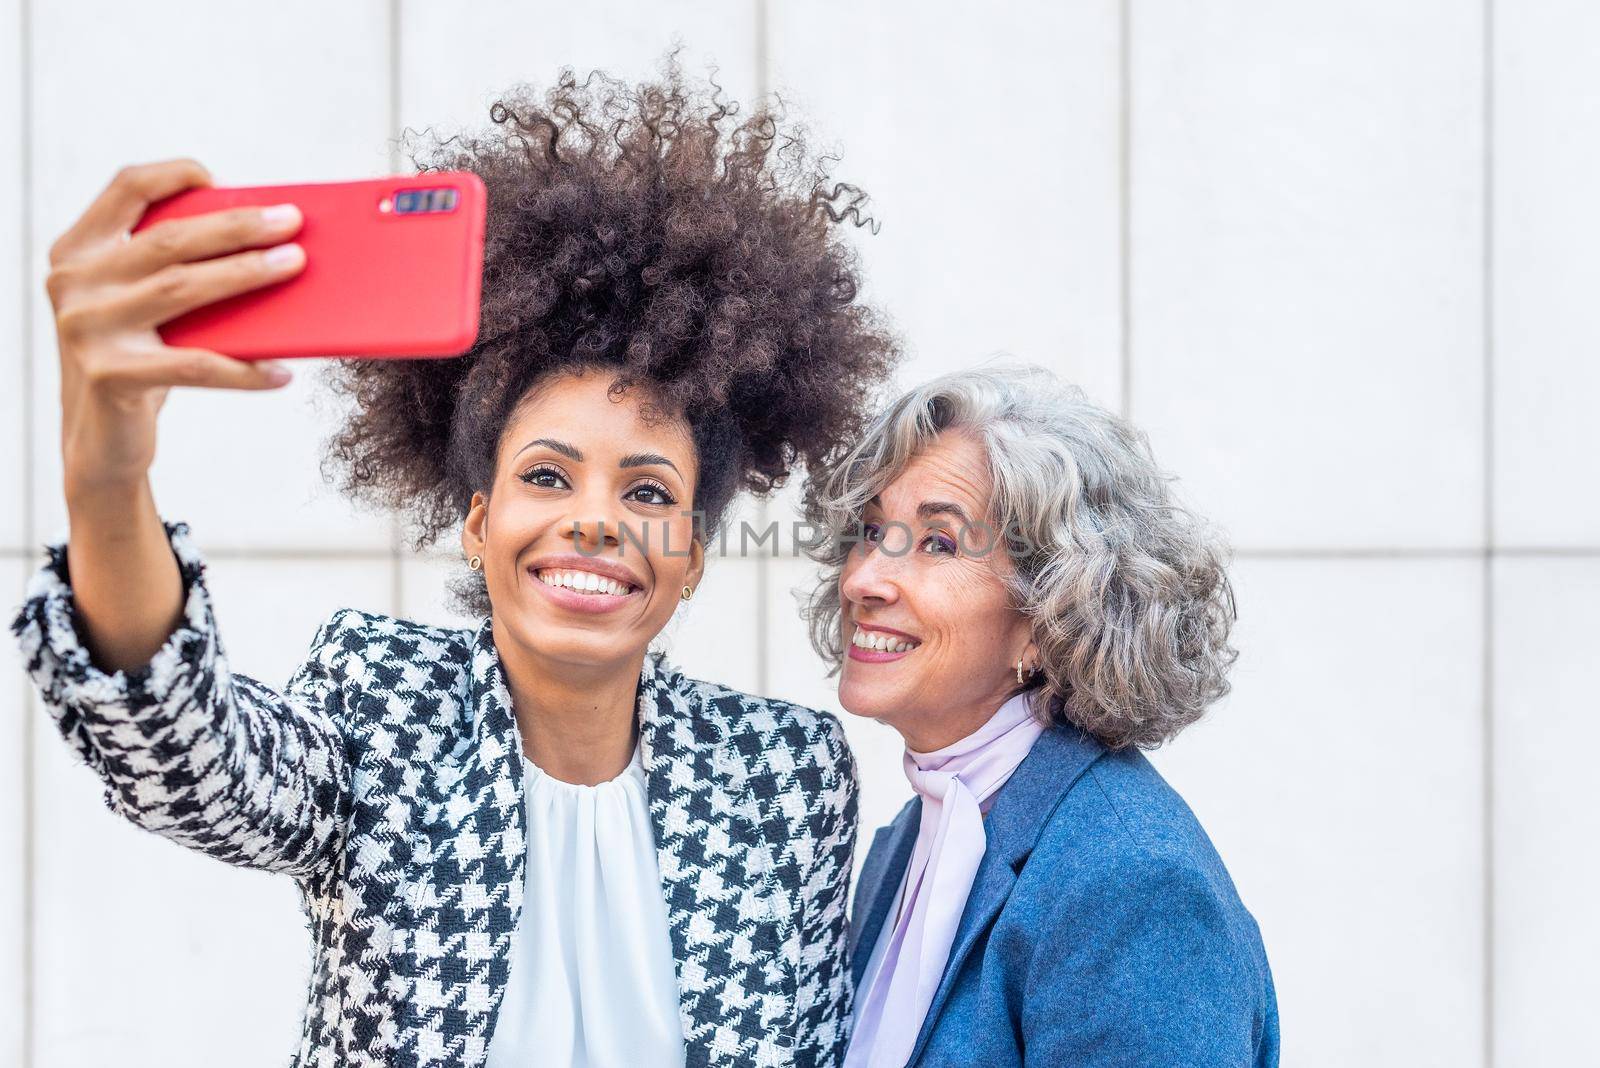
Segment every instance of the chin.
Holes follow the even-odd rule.
[[[847,680],[841,682],[838,693],[840,704],[848,713],[865,718],[880,719],[893,714],[896,704],[888,687],[860,683]]]
[[[524,616],[514,626],[514,631],[523,645],[537,656],[552,662],[580,665],[595,665],[617,660],[620,651],[629,646],[631,636],[620,633],[612,634],[563,625],[535,616]]]

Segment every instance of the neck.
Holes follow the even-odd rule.
[[[645,655],[643,650],[625,661],[601,665],[576,665],[553,662],[528,654],[500,657],[526,757],[552,778],[576,785],[594,785],[614,779],[628,767],[637,743],[636,694]]]
[[[891,724],[901,735],[907,749],[919,753],[931,753],[945,748],[971,735],[985,725],[1013,694],[1000,692],[968,707],[946,711],[941,714],[919,714],[908,717],[905,721]]]

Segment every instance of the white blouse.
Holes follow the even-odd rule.
[[[636,747],[632,762],[617,778],[590,787],[553,779],[524,756],[528,825],[525,896],[503,1000],[489,1046],[486,1068],[681,1068],[685,1061],[675,966],[640,753]]]

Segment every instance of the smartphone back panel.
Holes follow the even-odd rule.
[[[459,355],[472,345],[478,331],[486,200],[483,182],[469,171],[446,171],[359,181],[189,189],[154,204],[134,228],[136,232],[165,219],[235,207],[293,203],[301,209],[304,226],[291,238],[307,251],[304,270],[285,281],[194,309],[157,328],[168,345],[205,348],[239,358],[346,356],[407,358]]]

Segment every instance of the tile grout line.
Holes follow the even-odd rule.
[[[756,604],[760,630],[756,646],[756,693],[763,694],[770,693],[770,659],[768,622],[770,614],[771,592],[771,563],[764,557],[757,560],[756,585]],[[771,89],[769,0],[757,0],[755,8],[754,46],[758,101],[765,105]],[[768,526],[770,513],[768,497],[764,496],[758,502],[759,521],[763,530]]]
[[[1119,0],[1118,72],[1119,92],[1118,172],[1119,282],[1120,367],[1121,381],[1120,407],[1123,419],[1132,419],[1132,331],[1131,256],[1132,81],[1131,0]]]
[[[1233,555],[1238,558],[1263,559],[1367,559],[1380,560],[1403,559],[1479,559],[1487,555],[1497,559],[1570,559],[1585,560],[1600,557],[1600,545],[1592,546],[1498,546],[1491,549],[1464,547],[1354,547],[1318,546],[1274,548],[1261,546],[1235,548]],[[219,546],[206,549],[207,557],[231,560],[341,560],[382,562],[390,559],[391,548],[301,547],[266,546],[246,547]],[[413,552],[401,545],[400,562],[434,562],[454,560],[456,554],[432,550]],[[0,560],[30,560],[42,554],[24,547],[0,548]],[[774,559],[770,555],[748,556],[708,554],[713,558],[737,562]],[[803,553],[780,553],[782,559],[804,559]],[[769,503],[757,498],[757,504]]]
[[[1319,546],[1274,548],[1257,546],[1234,549],[1233,556],[1240,559],[1334,560],[1467,559],[1567,559],[1584,560],[1600,558],[1599,546],[1499,546],[1492,548],[1406,547],[1353,547]],[[208,547],[207,557],[224,560],[334,560],[384,562],[390,560],[393,548],[297,547],[267,546],[247,547]],[[429,550],[413,553],[400,544],[399,563],[451,561],[456,558],[452,553]],[[0,560],[31,560],[41,555],[24,547],[0,548]],[[774,559],[771,555],[741,557],[709,555],[711,559],[751,563]],[[803,553],[780,553],[782,559],[803,559]],[[770,503],[758,498],[756,503],[766,505]]]
[[[1485,1068],[1494,1068],[1496,1053],[1496,854],[1495,813],[1496,809],[1494,584],[1495,576],[1495,423],[1494,419],[1495,299],[1495,15],[1494,0],[1484,0],[1482,19],[1482,200],[1481,329],[1483,334],[1482,403],[1484,489],[1483,493],[1482,634],[1482,694],[1483,778],[1482,825],[1483,873],[1483,1041]]]
[[[21,558],[30,560],[36,535],[37,518],[34,505],[35,452],[33,291],[30,283],[33,255],[33,154],[31,33],[32,29],[32,0],[19,0],[18,72],[19,84],[21,227],[19,237],[22,376],[22,511],[24,531],[28,548]],[[31,1068],[35,1059],[35,1000],[34,985],[35,959],[35,794],[37,787],[33,764],[34,696],[26,674],[24,678],[20,737],[21,789],[21,959],[18,963],[22,981],[20,1043],[22,1068]]]
[[[388,79],[388,164],[391,175],[399,171],[400,76],[402,0],[389,0]],[[398,514],[390,513],[390,582],[391,613],[398,618],[403,617],[404,588],[403,563],[401,540],[401,520]]]

